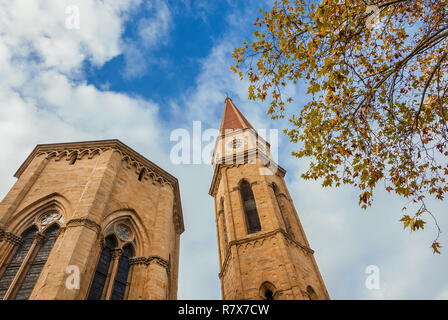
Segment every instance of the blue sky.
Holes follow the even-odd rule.
[[[182,236],[179,281],[179,299],[220,299],[220,290],[213,199],[207,194],[213,172],[210,163],[194,165],[175,165],[170,160],[170,152],[174,145],[170,138],[172,131],[181,127],[192,133],[193,121],[201,121],[202,129],[219,127],[225,99],[227,93],[257,129],[284,129],[288,121],[272,121],[266,114],[267,104],[255,103],[247,100],[247,81],[241,81],[230,70],[232,49],[250,39],[260,6],[268,8],[272,1],[164,1],[34,0],[13,0],[0,3],[0,172],[0,197],[4,196],[15,181],[13,174],[36,144],[117,138],[177,177],[180,183],[186,231]],[[400,224],[402,201],[378,189],[373,206],[366,211],[359,210],[357,194],[350,187],[323,189],[318,182],[301,180],[298,175],[306,169],[307,161],[295,159],[290,155],[294,148],[284,136],[279,137],[279,164],[287,170],[287,183],[331,298],[336,299],[448,299],[447,273],[448,255],[444,250],[441,256],[433,255],[429,247],[434,235],[430,221],[425,232],[411,235]],[[381,273],[381,290],[369,290],[365,287],[366,269],[369,265],[377,265]],[[80,10],[80,29],[67,29],[65,25],[68,5],[77,5]],[[296,99],[291,110],[299,110],[307,98],[303,84],[287,88]],[[447,225],[446,202],[432,201],[431,205],[442,226]],[[445,246],[448,241],[445,232],[440,239]]]
[[[146,45],[141,33],[142,21],[154,19],[161,9],[155,4],[151,5],[150,2],[142,3],[134,10],[136,11],[124,25],[124,30],[122,37],[126,42],[133,43],[138,50],[141,57],[134,61],[125,54],[116,56],[100,67],[94,67],[86,61],[87,81],[98,87],[107,84],[109,90],[131,94],[135,94],[162,104],[185,93],[188,89],[192,89],[200,71],[201,63],[210,53],[216,43],[225,33],[228,27],[227,16],[232,9],[247,10],[247,5],[233,1],[212,2],[176,1],[170,1],[165,3],[170,13],[165,22],[167,26],[159,28],[157,32],[166,31],[159,35],[155,44]],[[132,63],[139,63],[139,71],[136,73],[129,70]],[[162,115],[169,120],[170,114],[162,111]],[[230,66],[223,66],[226,70]],[[255,11],[253,17],[257,16]]]

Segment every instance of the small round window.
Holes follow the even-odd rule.
[[[119,224],[116,228],[116,233],[119,238],[123,241],[125,241],[129,240],[131,236],[131,232],[128,226],[127,226],[123,224]]]
[[[49,212],[40,217],[39,222],[41,228],[44,228],[52,222],[58,219],[59,215],[57,212]]]

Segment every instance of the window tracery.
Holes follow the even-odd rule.
[[[131,267],[130,260],[134,255],[135,235],[131,228],[127,223],[121,222],[116,222],[107,228],[103,245],[87,299],[90,300],[121,300],[125,299],[130,284],[129,282]]]
[[[63,222],[62,214],[54,207],[50,207],[43,213],[36,216],[32,225],[25,231],[21,235],[22,241],[16,244],[18,247],[11,254],[12,256],[0,276],[0,299],[7,300],[23,300],[29,298],[54,245],[61,226]]]

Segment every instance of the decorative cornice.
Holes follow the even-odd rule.
[[[161,257],[157,256],[151,256],[147,259],[149,260],[149,264],[153,262],[154,262],[167,270],[167,272],[170,272],[170,267],[169,262]]]
[[[76,219],[72,219],[67,222],[66,225],[67,228],[71,227],[82,226],[89,228],[93,230],[99,235],[101,234],[101,229],[100,225],[93,221],[87,218],[78,218]]]
[[[147,266],[151,264],[151,263],[155,263],[166,269],[167,272],[170,273],[170,262],[165,259],[159,256],[154,255],[156,256],[142,257],[134,257],[129,260],[130,265],[136,265],[143,264]]]
[[[218,186],[222,176],[221,169],[224,168],[231,168],[236,167],[247,164],[254,160],[258,159],[266,163],[266,167],[271,162],[273,162],[273,160],[269,158],[261,152],[257,152],[256,149],[254,149],[247,151],[247,150],[242,153],[234,158],[234,162],[229,164],[223,163],[216,164],[214,168],[214,173],[209,191],[209,195],[213,196],[216,194]],[[284,177],[286,173],[286,170],[276,164],[278,171],[275,173],[281,177]]]
[[[219,274],[219,278],[222,278],[225,274],[226,270],[227,270],[231,254],[231,247],[234,246],[238,247],[244,245],[254,245],[258,241],[262,240],[263,241],[267,239],[271,238],[278,234],[282,234],[289,244],[291,244],[303,250],[309,254],[314,254],[314,251],[310,248],[301,244],[295,240],[287,233],[286,233],[284,229],[279,228],[272,231],[260,234],[255,236],[249,237],[243,239],[235,240],[230,241],[226,251],[226,256],[220,273]]]
[[[132,265],[142,265],[140,264],[149,265],[148,258],[144,257],[132,257],[131,259],[130,257],[129,264]]]
[[[113,138],[113,140],[109,140],[80,142],[37,145],[32,152],[14,175],[18,179],[35,157],[45,155],[47,159],[55,159],[55,161],[60,161],[64,159],[68,161],[74,158],[79,159],[86,157],[90,159],[107,151],[112,150],[119,153],[127,168],[135,170],[136,174],[144,173],[142,178],[145,180],[151,180],[152,183],[168,184],[173,188],[175,197],[173,215],[177,233],[180,234],[184,232],[184,227],[182,210],[178,180],[173,176],[120,141]]]
[[[17,246],[22,244],[23,242],[23,238],[11,232],[0,230],[0,241],[4,241],[12,244]]]

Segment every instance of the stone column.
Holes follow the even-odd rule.
[[[151,262],[147,269],[147,273],[146,277],[147,281],[145,284],[145,299],[154,300],[163,300],[167,299],[168,295],[168,283],[169,279],[168,277],[167,268],[156,262]]]
[[[168,291],[170,279],[168,273],[169,267],[164,265],[169,263],[170,251],[170,243],[175,240],[174,236],[175,232],[173,222],[173,216],[174,194],[172,187],[166,184],[160,188],[160,192],[154,229],[154,235],[152,245],[152,255],[151,262],[147,270],[147,278],[148,280],[145,287],[145,291],[150,299],[167,299],[169,295]]]
[[[147,258],[143,257],[135,257],[130,259],[130,284],[129,291],[127,299],[130,300],[141,300],[145,299],[145,284],[147,281],[146,277],[147,275]]]
[[[22,243],[22,238],[10,232],[4,231],[2,235],[1,236],[2,240],[0,243],[0,275],[2,274],[3,270],[6,266],[6,263],[8,259],[13,253]]]
[[[113,249],[111,253],[111,258],[112,258],[109,269],[108,274],[108,283],[106,284],[105,291],[104,300],[110,300],[111,298],[112,293],[117,272],[119,262],[122,256],[122,250],[120,249]]]

